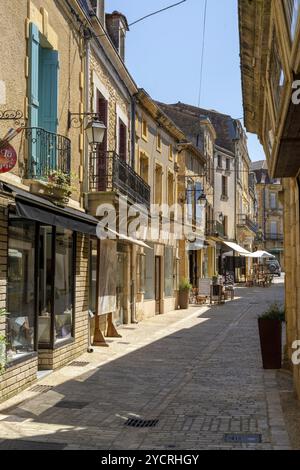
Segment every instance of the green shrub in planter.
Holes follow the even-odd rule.
[[[189,305],[189,297],[190,291],[192,288],[192,286],[188,280],[188,279],[183,278],[180,283],[179,290],[179,304],[181,309],[188,309]]]

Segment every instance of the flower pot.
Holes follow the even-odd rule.
[[[179,291],[179,303],[180,309],[188,309],[189,307],[189,298],[190,290],[188,289],[184,289]]]
[[[259,318],[258,321],[260,340],[262,357],[263,365],[264,369],[281,369],[282,363],[282,322],[279,320],[267,319],[263,319]]]

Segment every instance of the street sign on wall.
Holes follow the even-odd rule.
[[[15,149],[8,143],[4,142],[0,142],[0,173],[4,173],[8,172],[12,170],[16,164],[17,160],[17,155]]]

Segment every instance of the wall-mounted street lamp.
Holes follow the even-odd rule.
[[[98,113],[71,113],[69,110],[68,117],[68,128],[74,127],[75,128],[80,128],[83,124],[86,117],[88,122],[85,128],[87,138],[90,145],[96,145],[102,143],[105,135],[106,128],[105,124],[101,121]]]

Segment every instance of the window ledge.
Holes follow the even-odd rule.
[[[38,357],[38,353],[35,351],[33,352],[28,354],[28,355],[17,358],[17,357],[13,359],[6,364],[6,370],[7,370],[16,366],[20,364],[28,361]]]
[[[68,338],[70,339],[62,340],[61,342],[54,344],[53,350],[59,349],[68,345],[71,344],[75,343],[75,339],[73,338]]]

